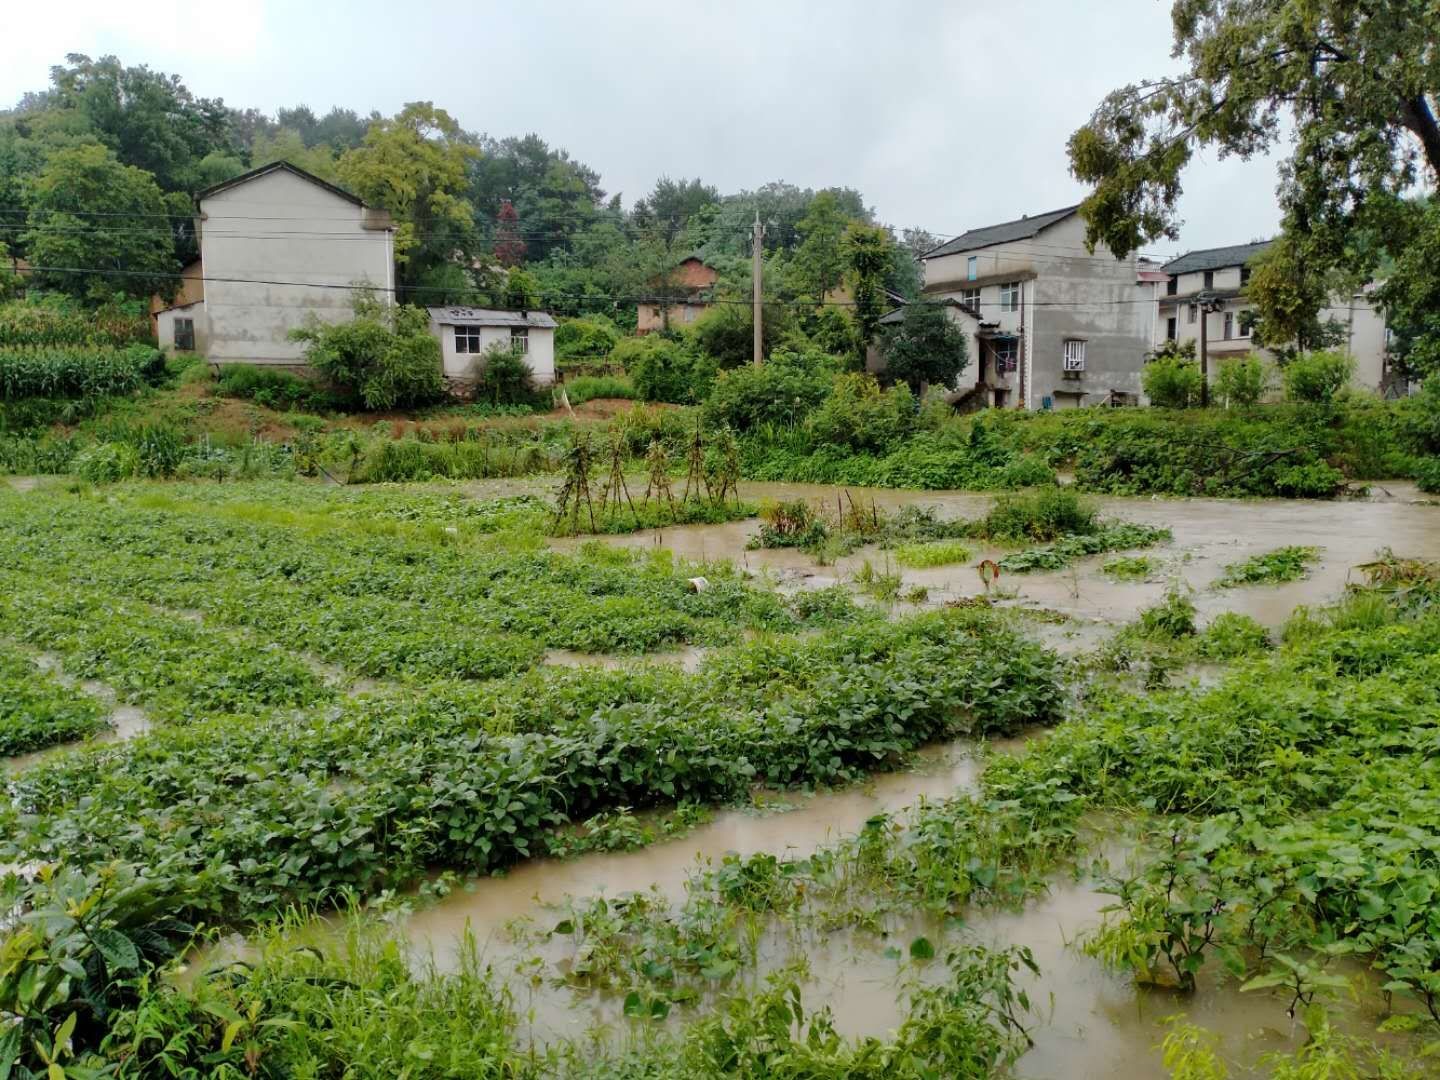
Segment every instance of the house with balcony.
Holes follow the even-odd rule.
[[[958,406],[1036,409],[1140,403],[1142,392],[1140,374],[1152,341],[1153,287],[1135,256],[1117,259],[1103,244],[1088,252],[1078,205],[970,230],[922,255],[925,297],[953,302],[950,316],[960,322],[970,340],[970,362],[952,396]]]
[[[1273,363],[1275,354],[1252,341],[1247,316],[1251,307],[1246,296],[1253,262],[1269,248],[1271,241],[1191,251],[1163,265],[1165,280],[1157,301],[1155,349],[1165,341],[1194,342],[1198,353],[1203,340],[1212,375],[1220,363],[1254,352]],[[1331,297],[1331,305],[1320,312],[1321,322],[1332,321],[1343,327],[1343,338],[1336,347],[1350,353],[1357,360],[1353,386],[1384,393],[1397,389],[1388,362],[1388,335],[1384,315],[1372,299],[1372,286]]]

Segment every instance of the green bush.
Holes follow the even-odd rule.
[[[1034,540],[1048,543],[1066,536],[1094,533],[1097,528],[1097,511],[1090,501],[1083,499],[1072,491],[1061,488],[1041,488],[1031,491],[999,496],[981,524],[980,531],[986,538],[1014,541]]]
[[[1214,392],[1217,402],[1227,407],[1256,405],[1267,389],[1267,372],[1264,364],[1258,356],[1251,355],[1244,358],[1226,361],[1219,365],[1215,380]]]
[[[704,403],[703,413],[708,423],[717,426],[724,424],[739,432],[750,431],[765,424],[797,425],[824,400],[833,377],[834,367],[831,358],[816,352],[802,354],[785,350],[776,350],[770,360],[760,367],[749,365],[721,372],[714,382]]]
[[[1321,351],[1305,354],[1291,361],[1283,370],[1283,381],[1287,400],[1298,403],[1331,403],[1347,387],[1355,369],[1354,357],[1335,351]]]
[[[1440,494],[1440,458],[1429,458],[1421,461],[1415,468],[1415,476],[1417,485],[1422,492],[1434,494]]]
[[[586,362],[596,362],[606,359],[622,338],[621,332],[611,321],[601,316],[591,316],[583,318],[569,318],[560,320],[554,336],[555,355],[557,363],[577,361]]]
[[[254,400],[258,405],[277,410],[326,411],[341,404],[334,397],[312,382],[293,373],[273,368],[247,364],[227,364],[222,367],[215,385],[217,392],[223,396]]]
[[[817,445],[834,445],[857,451],[885,451],[915,425],[916,399],[907,385],[899,383],[883,391],[876,380],[868,374],[848,373],[835,378],[831,391],[817,409],[806,418],[805,425],[811,439]]]
[[[474,399],[496,405],[534,405],[538,397],[531,369],[523,356],[501,342],[495,342],[472,365],[471,374],[474,380]]]
[[[696,346],[720,368],[737,368],[753,362],[753,313],[749,303],[721,302],[714,305],[702,314],[690,328],[690,334]],[[789,305],[766,305],[762,315],[762,355],[767,358],[789,337],[794,327],[794,317]]]
[[[697,355],[680,342],[660,335],[651,335],[641,338],[626,338],[619,343],[611,354],[612,362],[621,364],[632,380],[639,396],[643,401],[688,404],[703,401],[714,379],[714,363]]]
[[[334,325],[316,320],[291,332],[292,338],[305,344],[305,361],[339,391],[368,409],[378,410],[409,407],[432,403],[444,396],[440,344],[430,332],[428,314],[418,307],[385,305],[363,293],[355,298],[355,318]]]
[[[0,344],[5,346],[122,348],[131,344],[151,343],[149,321],[140,303],[109,304],[94,309],[70,299],[52,295],[36,299],[0,304]]]
[[[1175,356],[1161,356],[1147,363],[1142,372],[1142,387],[1153,405],[1164,408],[1192,408],[1201,403],[1203,382],[1198,365],[1194,361]]]

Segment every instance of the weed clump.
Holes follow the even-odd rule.
[[[999,496],[991,510],[977,527],[977,534],[987,539],[1012,542],[1025,541],[1051,542],[1066,536],[1091,534],[1097,530],[1097,512],[1093,504],[1071,491],[1063,488],[1039,488],[1023,492]]]
[[[1311,565],[1318,560],[1320,549],[1316,547],[1300,546],[1285,546],[1227,566],[1217,584],[1218,588],[1229,588],[1243,585],[1284,583],[1299,580],[1306,576]]]

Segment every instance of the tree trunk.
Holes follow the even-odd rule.
[[[1440,127],[1426,97],[1421,95],[1402,103],[1402,124],[1420,140],[1434,180],[1440,183]]]

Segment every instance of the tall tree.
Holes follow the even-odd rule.
[[[512,268],[525,262],[526,244],[520,234],[518,212],[511,201],[504,200],[497,215],[493,247],[496,261],[503,267]]]
[[[923,384],[951,387],[968,363],[968,351],[965,334],[949,316],[949,305],[933,302],[917,301],[905,306],[902,321],[897,325],[887,325],[881,334],[880,349],[886,361],[885,376],[888,380],[903,381],[918,395]]]
[[[801,240],[794,254],[792,274],[799,291],[819,300],[840,284],[845,268],[843,242],[848,222],[834,191],[820,191],[811,202],[806,214],[797,224],[796,229]]]
[[[887,230],[882,227],[855,223],[848,227],[843,241],[848,270],[847,278],[854,303],[853,313],[861,350],[874,338],[880,319],[886,311],[885,275],[891,264],[893,242]]]
[[[72,110],[82,116],[96,138],[112,150],[120,162],[149,171],[163,191],[194,190],[196,185],[195,165],[214,150],[231,151],[229,110],[218,100],[194,98],[178,76],[153,71],[145,66],[124,67],[114,55],[94,60],[80,53],[67,56],[67,65],[51,69],[53,91],[48,100],[53,109]]]
[[[455,120],[445,111],[426,101],[407,104],[395,117],[372,122],[360,146],[343,154],[336,168],[340,182],[368,202],[389,210],[397,224],[395,250],[402,290],[412,290],[428,272],[440,264],[469,261],[477,250],[472,208],[466,197],[468,165],[479,153]]]
[[[152,176],[138,168],[120,163],[106,147],[95,144],[57,151],[31,185],[30,226],[23,237],[29,259],[36,268],[35,280],[44,286],[77,296],[99,299],[118,293],[141,297],[156,293],[174,295],[178,263],[164,199]],[[116,226],[98,225],[90,215],[99,213]]]
[[[674,243],[685,230],[690,220],[703,209],[719,201],[718,189],[704,183],[698,178],[677,181],[662,175],[657,181],[651,193],[638,201],[634,207],[633,220],[640,229],[657,234],[668,243]]]
[[[1176,238],[1182,171],[1200,146],[1245,159],[1290,139],[1294,150],[1282,163],[1280,191],[1287,242],[1269,258],[1267,276],[1252,284],[1251,294],[1271,340],[1312,321],[1334,273],[1342,270],[1354,281],[1373,270],[1378,253],[1355,247],[1356,233],[1370,232],[1402,239],[1419,225],[1399,197],[1421,178],[1440,179],[1440,126],[1435,115],[1440,83],[1440,54],[1435,47],[1436,6],[1429,0],[1173,0],[1174,56],[1185,59],[1186,70],[1178,75],[1124,87],[1110,94],[1068,142],[1073,174],[1096,187],[1082,205],[1089,245],[1103,242],[1121,256],[1160,236]]]

